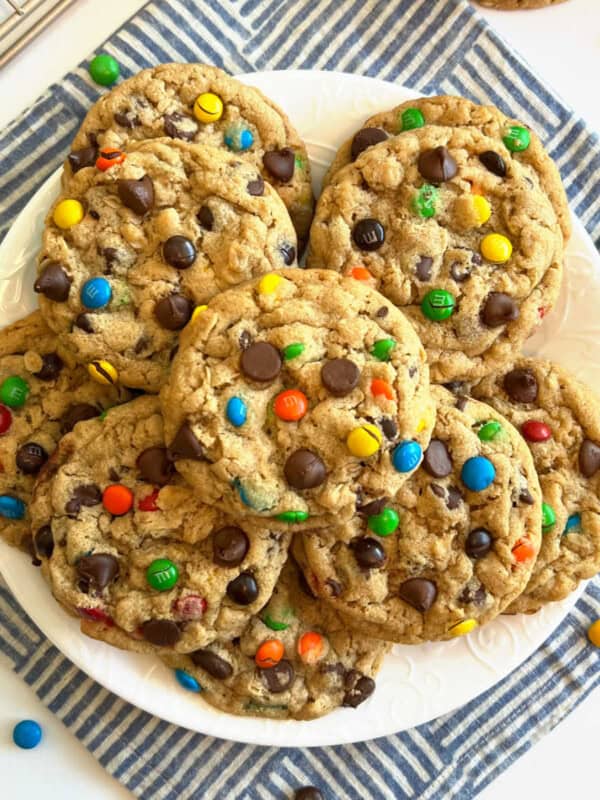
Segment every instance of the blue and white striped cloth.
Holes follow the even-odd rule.
[[[143,800],[279,800],[292,796],[294,788],[311,783],[324,786],[328,798],[375,800],[471,798],[581,702],[600,681],[600,658],[584,637],[589,622],[600,616],[600,583],[591,584],[575,609],[545,644],[526,662],[501,683],[455,713],[395,736],[359,744],[310,750],[266,748],[227,742],[180,729],[134,708],[100,687],[63,657],[30,622],[0,580],[0,650],[44,702],[118,780]],[[597,243],[600,239],[600,146],[594,134],[544,86],[519,57],[512,53],[464,0],[158,0],[149,4],[100,48],[116,57],[125,76],[164,61],[207,61],[233,72],[293,68],[335,69],[397,81],[425,93],[451,93],[492,102],[539,130],[560,168],[573,207]],[[100,92],[87,76],[87,61],[51,88],[0,135],[3,171],[0,181],[0,238],[33,192],[60,163],[83,115]]]

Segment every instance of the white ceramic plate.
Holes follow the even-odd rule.
[[[463,704],[494,685],[537,649],[573,606],[579,593],[561,603],[551,604],[534,616],[503,617],[461,639],[412,647],[396,645],[381,669],[376,694],[357,710],[341,709],[322,719],[309,722],[267,720],[235,717],[217,711],[177,685],[171,672],[153,658],[124,653],[81,635],[77,622],[49,599],[47,587],[28,558],[0,542],[0,566],[5,580],[24,609],[48,637],[75,664],[108,689],[142,709],[184,727],[223,738],[266,745],[289,746],[320,746],[365,740],[392,733],[426,722]],[[284,107],[307,143],[315,176],[315,191],[338,145],[356,130],[368,115],[415,96],[403,87],[367,78],[332,72],[284,71],[251,74],[242,78],[262,89]],[[600,258],[582,225],[574,219],[574,233],[567,255],[567,278],[557,310],[546,318],[542,327],[529,344],[529,350],[558,360],[600,391],[600,341],[597,310],[600,305]],[[59,189],[59,171],[45,183],[26,206],[0,248],[0,319],[4,324],[16,320],[36,306],[32,289],[35,261],[45,214]]]

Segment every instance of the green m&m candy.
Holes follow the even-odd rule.
[[[419,216],[426,218],[432,218],[436,212],[436,204],[438,196],[438,192],[437,188],[429,184],[423,184],[418,190],[412,201],[413,211]]]
[[[375,342],[371,350],[371,355],[380,361],[389,361],[391,353],[396,345],[395,339],[383,339]]]
[[[95,82],[103,86],[109,86],[116,82],[120,74],[120,68],[118,63],[115,58],[107,54],[103,53],[95,57],[91,62],[89,66],[89,71],[90,75]]]
[[[425,120],[421,111],[417,108],[411,107],[402,112],[400,116],[400,132],[411,130],[425,126]]]
[[[285,522],[292,524],[306,521],[309,516],[308,512],[297,510],[289,510],[276,515],[275,518],[280,521]]]
[[[395,510],[391,508],[384,508],[380,514],[369,516],[367,523],[369,529],[379,536],[386,537],[395,532],[399,524],[399,516]]]
[[[433,321],[441,321],[450,317],[453,313],[455,309],[455,298],[449,291],[440,289],[433,289],[425,295],[421,304],[421,310],[425,317]]]
[[[482,426],[478,432],[478,436],[480,440],[485,441],[491,441],[501,432],[502,428],[501,424],[497,421],[493,420],[486,423]]]
[[[168,559],[156,559],[148,567],[146,573],[146,578],[149,585],[154,589],[158,591],[166,591],[174,587],[178,580],[179,576],[179,571],[175,564]]]
[[[292,343],[284,348],[282,352],[283,359],[287,361],[291,360],[301,355],[305,348],[305,345],[302,343]]]
[[[30,389],[29,385],[25,380],[18,376],[10,376],[4,380],[0,386],[0,402],[9,407],[14,408],[22,407],[26,402]]]
[[[267,613],[263,619],[263,623],[272,630],[277,631],[286,630],[294,616],[294,611],[290,608],[284,608],[276,613],[275,612],[271,614]]]
[[[549,531],[554,525],[556,522],[556,515],[554,509],[550,505],[546,503],[542,503],[542,531],[545,532]]]
[[[512,152],[521,152],[525,150],[529,147],[531,138],[529,130],[524,127],[516,125],[511,125],[504,129],[503,141],[508,150]]]

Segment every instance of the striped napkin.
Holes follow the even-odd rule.
[[[183,730],[140,711],[100,687],[61,655],[31,623],[0,580],[0,649],[27,683],[112,775],[143,800],[281,800],[292,796],[294,788],[311,783],[322,786],[328,798],[373,800],[472,798],[572,710],[600,683],[600,659],[585,637],[586,627],[600,615],[600,580],[591,584],[575,609],[537,652],[499,684],[456,712],[401,734],[360,744],[306,750],[257,747],[224,741]],[[600,147],[597,139],[494,33],[464,0],[158,0],[150,3],[98,49],[116,56],[125,77],[147,66],[167,61],[207,61],[232,72],[294,68],[334,69],[396,81],[425,93],[460,94],[481,102],[491,102],[533,126],[541,134],[561,170],[572,205],[596,241],[600,240]],[[55,84],[0,135],[3,169],[0,179],[0,238],[37,187],[58,167],[84,114],[99,95],[99,88],[90,81],[86,62]]]

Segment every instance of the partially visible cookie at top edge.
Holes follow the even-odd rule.
[[[254,281],[213,298],[208,307],[183,333],[168,382],[161,393],[166,439],[177,469],[203,500],[235,514],[268,517],[292,524],[323,525],[336,518],[353,516],[356,504],[398,488],[419,463],[435,420],[435,407],[429,388],[429,372],[422,346],[406,318],[378,293],[354,279],[342,277],[329,270],[288,270]]]
[[[494,407],[519,429],[529,445],[540,480],[545,507],[542,546],[531,578],[524,592],[508,609],[512,613],[535,612],[546,603],[561,600],[577,588],[579,582],[595,575],[600,569],[600,401],[593,391],[560,366],[545,360],[523,357],[471,387],[471,394]]]
[[[567,1],[565,0],[476,0],[481,6],[497,9],[507,10],[534,9],[555,5]]]
[[[39,310],[0,330],[0,536],[10,544],[32,553],[30,529],[30,501],[36,476],[51,456],[61,436],[72,429],[79,421],[101,415],[104,410],[129,398],[129,393],[121,387],[105,386],[91,379],[86,370],[71,363],[61,352],[57,338],[44,322]]]
[[[514,159],[536,176],[541,186],[550,199],[560,223],[565,242],[570,238],[572,226],[567,196],[557,166],[547,152],[536,132],[517,120],[509,118],[494,106],[477,104],[463,97],[442,95],[431,97],[422,97],[407,101],[388,111],[382,112],[369,118],[355,136],[340,147],[325,177],[323,185],[327,185],[338,170],[352,161],[366,148],[391,136],[428,125],[438,125],[452,127],[475,127],[500,145],[507,144],[510,152],[509,158]],[[496,146],[490,150],[489,160],[499,172],[503,172],[502,159],[498,159]]]
[[[288,209],[298,235],[301,251],[307,239],[314,205],[311,184],[310,166],[305,145],[283,110],[256,88],[242,83],[216,67],[202,64],[167,63],[144,70],[124,81],[99,99],[86,116],[72,144],[72,151],[65,163],[64,181],[67,188],[73,174],[79,170],[94,166],[102,148],[129,149],[130,142],[167,136],[173,139],[214,146],[236,153],[241,158],[250,162],[277,191]]]
[[[47,216],[35,287],[45,319],[77,361],[86,364],[98,362],[100,373],[129,386],[157,393],[165,378],[179,334],[197,307],[204,305],[215,293],[256,276],[296,264],[296,236],[288,214],[279,196],[257,171],[255,165],[223,150],[162,138],[133,144],[105,170],[83,169],[76,174]]]
[[[123,648],[139,652],[190,652],[219,638],[228,640],[240,634],[252,616],[269,600],[286,558],[290,536],[288,531],[228,517],[201,503],[174,472],[165,447],[159,403],[155,396],[144,396],[110,410],[104,420],[88,420],[64,437],[37,480],[31,509],[33,544],[56,601],[82,620],[82,630],[93,628],[93,637],[110,642],[117,631]]]
[[[407,644],[449,639],[466,633],[494,619],[524,590],[531,575],[542,540],[541,490],[530,452],[518,432],[489,405],[436,388],[438,415],[433,437],[418,471],[393,495],[359,510],[358,517],[341,527],[303,532],[293,543],[293,554],[301,547],[307,581],[314,592],[344,616],[350,626],[364,634]]]

